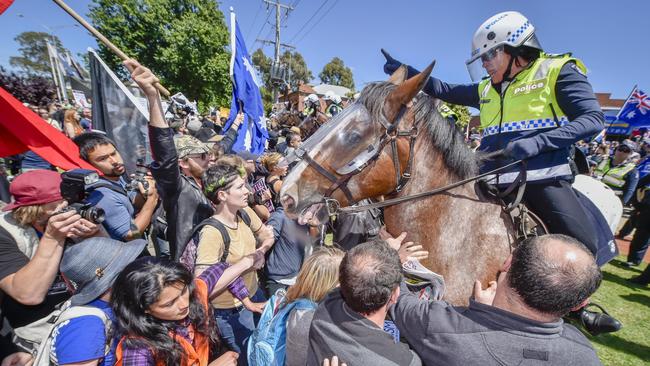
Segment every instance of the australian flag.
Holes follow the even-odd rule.
[[[231,74],[233,85],[233,92],[230,113],[227,123],[224,127],[224,131],[228,130],[239,112],[243,109],[245,117],[239,130],[238,137],[232,149],[237,152],[246,151],[256,154],[260,154],[264,152],[268,136],[261,95],[259,88],[260,84],[246,47],[245,42],[235,18],[234,13],[231,13]]]
[[[614,123],[613,127],[618,127],[621,129],[620,134],[629,134],[636,130],[644,127],[649,129],[650,125],[650,97],[643,91],[635,87],[634,89],[617,115],[617,119]],[[614,132],[608,131],[610,133]]]

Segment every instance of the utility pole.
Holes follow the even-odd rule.
[[[285,9],[287,13],[294,9],[291,6],[279,3],[279,0],[274,1],[266,0],[262,0],[267,3],[267,7],[274,4],[276,13],[275,32],[275,41],[262,41],[267,43],[274,43],[275,48],[274,59],[273,67],[279,68],[280,64],[280,48],[281,44],[280,40],[281,16],[280,18],[281,9]],[[273,90],[273,98],[275,104],[278,100],[278,90],[277,85],[278,84],[274,83]]]

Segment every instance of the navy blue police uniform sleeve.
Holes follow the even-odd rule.
[[[626,182],[623,194],[623,199],[622,197],[623,204],[628,204],[634,193],[638,185],[639,179],[639,174],[636,168],[631,171],[624,177]]]

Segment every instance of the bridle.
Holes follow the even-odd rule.
[[[337,201],[330,197],[337,189],[343,193],[350,204],[354,203],[355,201],[347,185],[349,180],[377,160],[386,146],[390,143],[392,152],[391,154],[393,165],[395,169],[395,175],[396,186],[391,194],[400,192],[411,178],[411,170],[413,166],[414,147],[418,132],[417,126],[404,130],[399,130],[398,128],[405,114],[412,107],[402,104],[397,114],[391,123],[384,118],[378,120],[385,130],[378,143],[369,146],[369,151],[374,150],[373,154],[363,162],[352,169],[343,173],[337,171],[336,175],[326,169],[309,155],[310,151],[298,147],[295,151],[297,158],[304,161],[321,175],[325,177],[331,184],[324,194],[328,209],[339,205]],[[397,139],[401,137],[409,137],[409,154],[408,161],[403,173],[401,171],[401,165],[398,154]],[[349,164],[351,164],[357,160],[355,157]]]
[[[352,206],[355,201],[347,186],[349,180],[377,160],[386,146],[390,143],[392,152],[392,160],[396,175],[395,179],[396,185],[390,195],[400,192],[410,180],[414,157],[414,147],[418,134],[418,127],[415,123],[411,129],[405,130],[398,130],[399,125],[406,113],[411,107],[403,104],[392,123],[384,119],[379,119],[379,123],[384,127],[385,131],[376,146],[369,146],[374,152],[369,158],[361,160],[361,164],[355,165],[352,170],[341,172],[340,168],[336,174],[331,173],[309,155],[311,149],[307,150],[298,147],[295,151],[297,158],[304,161],[311,167],[328,180],[331,184],[324,194],[324,202],[330,217],[339,213],[352,213],[390,206],[446,192],[452,189],[508,169],[516,165],[520,165],[520,170],[517,177],[504,192],[497,194],[500,198],[505,197],[517,190],[515,200],[503,208],[508,212],[512,211],[521,201],[526,185],[526,160],[518,160],[487,172],[432,190],[401,197],[397,197],[364,205]],[[401,137],[409,137],[409,155],[407,164],[402,174],[397,147],[397,139]],[[340,208],[340,202],[330,196],[337,190],[342,191],[351,206]],[[485,156],[486,160],[502,156],[504,151],[500,150]]]

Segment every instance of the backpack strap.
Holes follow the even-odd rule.
[[[231,239],[228,233],[227,229],[223,223],[213,217],[210,217],[201,222],[200,224],[195,227],[191,236],[192,238],[199,233],[201,229],[207,225],[211,226],[217,229],[221,234],[224,245],[224,251],[222,256],[219,261],[225,263],[229,253]],[[246,226],[250,226],[251,218],[245,210],[241,209],[238,212],[238,214],[246,225]],[[198,243],[198,239],[196,242]]]
[[[193,230],[191,237],[195,238],[196,236],[195,242],[197,243],[197,247],[199,241],[197,236],[200,232],[205,226],[209,226],[213,227],[219,231],[222,237],[224,245],[224,249],[222,257],[220,258],[220,262],[225,262],[229,253],[230,243],[230,237],[224,224],[219,221],[213,217],[209,217],[197,225]]]

